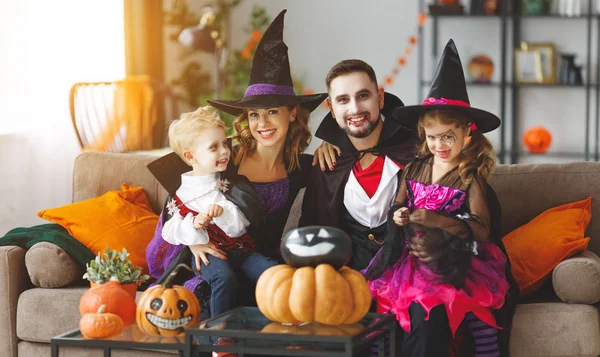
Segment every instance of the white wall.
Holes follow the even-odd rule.
[[[68,113],[68,92],[71,84],[78,81],[109,80],[124,76],[122,5],[121,1],[78,0],[48,1],[38,0],[0,1],[0,97],[0,163],[2,178],[0,194],[4,202],[0,207],[0,236],[13,227],[45,223],[34,215],[39,210],[69,203],[71,199],[71,181],[73,161],[79,150]],[[381,80],[390,72],[406,45],[409,37],[416,32],[418,0],[379,0],[368,2],[353,0],[245,0],[233,12],[234,47],[240,48],[247,39],[242,32],[253,5],[265,5],[272,18],[283,8],[287,8],[285,36],[294,73],[304,79],[306,87],[318,91],[325,91],[324,77],[331,66],[342,59],[359,58],[371,63]],[[533,88],[522,90],[522,123],[519,130],[535,125],[545,125],[554,135],[553,151],[577,150],[583,147],[583,89]],[[495,19],[459,19],[445,20],[441,25],[440,50],[449,36],[455,39],[464,63],[474,54],[485,51],[497,62],[499,54],[499,21]],[[585,24],[576,20],[538,20],[527,20],[523,28],[526,40],[555,42],[559,51],[575,51],[583,54],[585,43],[581,35]],[[395,93],[407,104],[418,103],[427,93],[417,93],[416,54],[413,54],[389,91]],[[499,90],[494,88],[469,87],[472,105],[494,112],[498,111]],[[166,42],[167,80],[177,75],[177,45]],[[319,109],[313,113],[312,129],[316,128],[326,111]],[[561,161],[542,156],[522,161]],[[488,135],[494,144],[498,144],[498,131]],[[204,56],[206,68],[212,68],[211,56]],[[426,53],[429,53],[429,26],[426,30]],[[431,59],[427,55],[426,68],[431,71]],[[189,0],[191,6],[199,6],[200,2]],[[315,140],[309,149],[313,150],[320,141]],[[598,63],[594,54],[592,63]],[[107,16],[112,18],[108,27]]]
[[[408,43],[409,36],[416,34],[417,1],[380,0],[368,3],[356,0],[329,0],[325,1],[311,0],[296,1],[290,0],[271,1],[267,0],[242,1],[233,13],[233,33],[242,33],[254,5],[264,5],[272,19],[283,9],[287,9],[285,20],[284,38],[289,48],[290,63],[294,74],[303,78],[305,87],[318,92],[326,92],[325,75],[332,66],[343,59],[356,58],[361,59],[373,66],[380,81],[390,73]],[[394,85],[387,90],[397,95],[406,103],[413,103],[417,100],[416,89],[416,54],[412,54]],[[315,131],[326,111],[318,108],[312,115],[311,128]],[[244,45],[247,40],[246,36],[235,36],[233,46],[238,48]],[[321,142],[316,138],[308,149],[313,150]]]
[[[375,6],[356,0],[303,0],[299,1],[287,0],[244,0],[232,13],[232,48],[242,48],[249,37],[242,31],[248,22],[253,6],[258,5],[265,6],[271,18],[275,17],[282,9],[288,9],[285,19],[284,38],[289,48],[290,62],[294,75],[303,78],[305,87],[318,92],[326,90],[324,80],[327,71],[338,61],[349,58],[360,58],[371,64],[381,79],[391,71],[395,64],[398,56],[404,51],[409,36],[416,33],[417,1],[377,0]],[[412,103],[416,101],[415,55],[410,58],[402,74],[395,85],[388,90],[400,96],[405,102]],[[175,78],[179,73],[177,56],[181,50],[177,44],[167,41],[166,50],[166,75],[168,79]],[[327,111],[318,108],[312,115],[311,126],[314,131]],[[207,69],[213,68],[212,58],[205,56],[203,66]],[[187,1],[196,12],[202,7],[198,2]],[[312,152],[321,141],[315,138],[308,150]]]
[[[294,72],[304,76],[306,86],[317,91],[325,91],[324,78],[330,67],[340,60],[350,58],[361,58],[373,66],[380,80],[388,75],[408,42],[408,37],[416,33],[418,8],[418,0],[380,0],[369,2],[354,0],[277,0],[245,0],[233,11],[233,22],[234,34],[243,34],[242,30],[254,5],[264,5],[273,18],[283,8],[288,9],[284,37],[289,47],[291,64]],[[551,151],[582,151],[585,132],[584,115],[585,91],[581,88],[538,87],[521,89],[519,137],[529,127],[542,125],[549,129],[553,136]],[[492,18],[454,18],[439,21],[439,54],[449,37],[454,38],[464,65],[477,53],[487,53],[498,66],[493,76],[495,80],[499,80],[500,46],[500,20]],[[558,52],[576,52],[580,54],[578,60],[583,64],[585,49],[585,21],[566,19],[524,19],[522,27],[523,39],[532,42],[555,42]],[[407,104],[414,104],[422,100],[427,93],[417,93],[417,56],[414,52],[408,59],[408,64],[388,90],[397,95]],[[500,89],[470,86],[469,93],[472,105],[499,114]],[[432,74],[437,61],[431,59],[431,20],[425,28],[425,73]],[[557,162],[566,160],[540,156],[524,158],[520,162]],[[325,111],[319,110],[313,114],[312,128],[316,128]],[[595,69],[598,37],[593,36],[592,65]],[[487,135],[495,146],[499,145],[499,130]],[[234,47],[238,48],[244,45],[246,38],[242,36],[235,36]],[[507,144],[510,145],[510,118],[501,118],[507,120]],[[590,132],[590,145],[594,145],[594,138]],[[507,71],[510,79],[512,69],[509,64]],[[509,50],[507,55],[509,62],[513,52]],[[508,46],[512,45],[510,32]],[[595,109],[593,105],[590,112],[594,115]],[[596,74],[593,69],[591,74],[594,79]],[[506,112],[510,116],[510,105]]]
[[[112,80],[124,77],[125,70],[123,24],[123,7],[121,1],[79,0],[45,1],[41,0],[0,1],[0,44],[2,51],[0,58],[0,94],[2,98],[0,109],[0,169],[1,174],[0,195],[4,200],[0,208],[0,237],[11,228],[47,223],[36,216],[37,211],[47,208],[60,206],[71,202],[72,171],[74,159],[80,150],[71,122],[69,111],[69,91],[72,84],[81,81]]]

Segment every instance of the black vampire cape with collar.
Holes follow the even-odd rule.
[[[333,171],[322,171],[316,168],[311,171],[304,196],[301,216],[299,226],[322,225],[326,226],[341,227],[345,209],[343,203],[345,187],[352,169],[358,158],[358,152],[349,139],[346,133],[341,129],[331,115],[327,115],[323,120],[317,130],[315,136],[329,143],[340,147],[342,155],[337,159],[337,163]],[[414,159],[416,148],[416,133],[393,120],[388,115],[392,109],[403,104],[397,97],[395,101],[386,100],[381,112],[384,116],[383,128],[376,149],[383,155],[387,156],[398,164],[405,165]]]
[[[260,252],[277,260],[281,260],[279,249],[281,236],[294,200],[299,190],[305,186],[311,169],[312,155],[300,154],[300,167],[288,174],[289,184],[289,193],[290,197],[283,208],[267,216],[258,198],[257,193],[248,179],[244,176],[238,174],[239,166],[230,161],[226,171],[222,173],[222,177],[230,181],[229,190],[223,193],[227,199],[236,205],[242,212],[251,224],[247,228],[248,234],[255,240]],[[166,205],[181,184],[181,174],[193,169],[188,165],[175,153],[170,153],[150,163],[146,166],[169,194],[165,202],[161,216],[163,224],[170,218]],[[189,264],[192,258],[191,250],[187,247],[180,251],[176,258],[171,262],[161,277],[157,281],[160,285],[166,278],[180,263]],[[185,281],[186,272],[180,270],[180,276],[176,281]],[[230,138],[227,142],[233,151]]]
[[[222,194],[239,208],[249,221],[251,226],[262,227],[265,221],[265,213],[258,199],[256,192],[245,177],[233,173],[231,160],[227,169],[221,176],[229,181],[228,190]],[[181,174],[190,171],[192,168],[179,157],[176,153],[172,152],[148,164],[147,167],[168,193],[160,218],[163,224],[172,217],[166,208],[167,204],[173,196],[181,184]],[[184,264],[189,265],[192,260],[193,256],[188,246],[179,251],[177,255],[169,264],[162,275],[156,281],[157,284],[162,284],[166,279],[175,269],[180,264]],[[191,273],[185,272],[180,270],[176,282],[181,283],[190,278]]]

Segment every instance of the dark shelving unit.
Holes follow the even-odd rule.
[[[468,86],[500,88],[499,116],[504,122],[500,129],[500,145],[496,149],[500,163],[518,163],[521,157],[542,156],[560,158],[589,160],[600,161],[600,129],[599,125],[600,111],[600,16],[594,13],[593,0],[588,0],[588,13],[580,16],[542,15],[521,14],[521,0],[499,0],[499,13],[494,15],[474,14],[429,14],[432,28],[431,41],[431,55],[435,64],[439,58],[438,50],[439,22],[443,19],[498,19],[500,27],[500,59],[497,67],[500,71],[500,81],[487,83],[467,82]],[[586,21],[586,51],[584,55],[585,76],[583,85],[571,85],[559,83],[517,83],[513,69],[510,78],[507,69],[507,64],[510,60],[514,69],[514,51],[520,48],[522,39],[521,22],[525,20],[547,20],[557,20]],[[555,88],[581,90],[585,91],[585,139],[583,152],[551,152],[544,154],[532,154],[522,150],[519,146],[520,138],[519,128],[520,120],[520,89],[538,89],[538,90]],[[424,71],[424,61],[425,51],[423,30],[421,27],[418,33],[420,45],[418,49],[418,92],[421,97],[424,89],[430,85],[430,79],[433,73],[426,78]],[[596,77],[593,81],[591,75],[592,69],[591,57],[592,51],[592,24],[596,22]],[[590,132],[592,119],[595,125],[595,144],[593,149],[590,144]],[[419,5],[419,11],[428,13],[426,7],[429,0],[420,0]],[[595,114],[591,116],[592,93],[595,92]],[[512,46],[508,44],[508,37],[509,24],[512,35]],[[510,103],[511,117],[507,117],[507,107]],[[507,143],[507,134],[511,136],[510,147]],[[510,122],[510,133],[507,133],[507,122]]]

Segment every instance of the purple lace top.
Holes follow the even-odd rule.
[[[157,279],[164,273],[170,262],[174,260],[177,255],[185,246],[184,244],[174,245],[167,242],[162,238],[162,231],[163,225],[162,214],[159,218],[157,226],[153,238],[148,245],[146,251],[146,257],[150,276]],[[193,292],[195,289],[203,280],[196,275],[189,280],[185,281],[184,286],[185,287]]]
[[[441,186],[437,184],[427,185],[421,182],[411,180],[407,180],[409,187],[413,194],[414,199],[408,201],[409,209],[413,210],[421,208],[437,211],[443,214],[450,214],[459,209],[463,204],[467,195],[464,191],[454,188],[445,186]]]
[[[283,208],[288,200],[289,192],[289,180],[287,177],[277,181],[266,183],[252,183],[258,195],[259,201],[267,214],[275,212]]]

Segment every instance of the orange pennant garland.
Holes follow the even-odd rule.
[[[384,77],[384,81],[380,86],[385,89],[387,87],[392,85],[396,76],[400,73],[401,68],[406,66],[407,62],[407,58],[414,52],[414,47],[418,45],[418,39],[416,35],[411,35],[408,39],[408,45],[403,51],[401,56],[399,56],[396,62],[396,66],[392,69],[391,74]],[[418,24],[417,29],[425,24],[427,20],[427,14],[423,13],[419,13],[417,20]]]
[[[414,52],[414,48],[418,43],[418,39],[416,35],[411,35],[408,40],[408,44],[401,55],[396,62],[396,66],[392,69],[391,74],[384,77],[384,82],[380,85],[384,89],[394,83],[394,78],[400,73],[400,69],[406,66],[408,57]],[[252,53],[262,36],[261,32],[257,30],[253,30],[245,48],[240,52],[243,59],[250,60],[252,56]],[[428,18],[426,13],[420,13],[417,19],[418,27],[422,27],[426,22]],[[310,89],[304,89],[302,94],[307,95],[312,94],[315,92]],[[326,103],[323,102],[322,106],[326,108]]]

